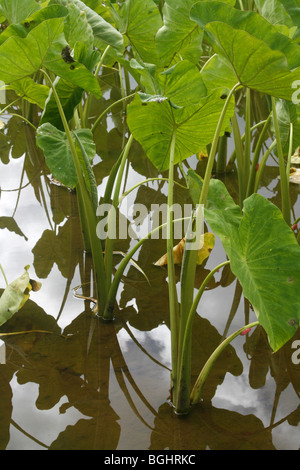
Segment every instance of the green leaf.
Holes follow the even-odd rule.
[[[93,31],[94,37],[94,45],[101,49],[104,42],[106,45],[110,45],[120,51],[123,51],[124,47],[124,43],[122,34],[114,28],[111,24],[106,21],[99,15],[95,11],[90,8],[83,2],[79,0],[72,0],[72,4],[77,7],[80,11],[84,12],[87,20]],[[67,7],[69,6],[69,0],[51,0],[50,4],[58,4]]]
[[[172,103],[178,106],[187,106],[191,104],[198,104],[202,96],[206,96],[206,89],[201,76],[197,67],[186,60],[180,61],[172,67],[162,72],[156,69],[155,65],[140,63],[133,59],[130,61],[130,65],[141,75],[141,83],[146,94],[157,95],[170,99]]]
[[[201,77],[207,89],[208,93],[216,89],[220,89],[220,96],[224,91],[224,94],[228,93],[234,86],[237,82],[237,78],[231,65],[226,58],[219,54],[215,54],[205,65],[201,70]]]
[[[10,87],[14,89],[17,94],[22,97],[27,99],[30,102],[36,104],[43,109],[45,105],[46,100],[49,94],[49,89],[46,85],[42,85],[37,83],[30,77],[25,77],[25,78],[13,82]]]
[[[0,299],[0,326],[8,320],[22,307],[29,297],[29,293],[32,288],[28,271],[29,266],[25,266],[25,271],[22,275],[8,285],[5,289]],[[35,290],[38,290],[40,287],[40,283],[35,282],[36,286]]]
[[[276,28],[257,13],[252,11],[242,11],[225,4],[215,1],[203,1],[196,4],[191,10],[191,18],[202,28],[207,29],[208,24],[212,25],[216,22],[217,23],[221,22],[230,26],[235,29],[245,31],[251,36],[253,41],[257,39],[264,42],[271,50],[281,52],[285,55],[290,69],[292,69],[299,66],[300,50],[297,44],[287,37],[279,33]],[[241,47],[241,53],[245,52],[247,48]]]
[[[166,64],[170,64],[174,56],[179,53],[181,57],[197,64],[202,54],[202,45],[203,33],[199,27],[192,21],[191,21],[189,16],[191,7],[199,0],[166,0],[163,9],[163,16],[164,24],[157,33],[156,41],[159,57]]]
[[[231,263],[231,270],[237,277],[242,286],[245,297],[251,302],[260,323],[267,333],[271,347],[275,352],[286,343],[294,334],[298,327],[300,319],[300,302],[298,293],[300,280],[300,247],[293,232],[284,221],[281,211],[273,204],[260,195],[254,194],[244,201],[243,216],[239,207],[235,205],[224,184],[218,180],[212,180],[209,190],[208,202],[205,211],[205,217],[210,227],[220,238]],[[201,187],[201,181],[198,176],[199,191]],[[193,178],[194,184],[197,178],[194,173]]]
[[[181,109],[176,109],[169,104],[168,100],[161,100],[144,103],[143,104],[138,94],[127,109],[128,115],[128,125],[135,139],[140,142],[145,152],[154,165],[161,171],[167,170],[169,166],[169,151],[173,133],[176,129],[175,163],[182,161],[199,151],[212,141],[221,111],[224,105],[224,101],[220,98],[219,94],[215,93],[208,97],[203,98],[199,105],[191,105]],[[233,100],[229,107],[224,123],[222,133],[228,128],[229,122],[229,118],[235,110]]]
[[[0,0],[0,14],[4,15],[10,23],[19,23],[23,20],[31,15],[35,11],[39,10],[42,7],[34,0],[22,0],[21,2],[18,0]]]
[[[83,65],[75,61],[70,64],[63,60],[62,53],[66,43],[62,33],[63,29],[63,22],[64,18],[55,18],[44,21],[28,33],[27,37],[23,38],[13,36],[7,39],[0,47],[0,58],[2,65],[0,72],[0,80],[3,80],[7,85],[31,75],[44,66],[56,74],[94,94],[99,97],[101,96],[101,91],[97,80],[89,70]]]
[[[187,106],[191,104],[198,104],[202,96],[206,96],[206,88],[197,67],[185,60],[178,63],[158,76],[158,80],[160,84],[161,94],[168,97],[172,102],[179,106]]]
[[[279,209],[260,195],[254,194],[244,202],[244,216],[239,229],[239,248],[235,251],[231,261],[232,265],[232,270],[238,277],[243,287],[244,294],[250,301],[255,309],[259,321],[266,331],[268,335],[271,347],[275,351],[285,344],[294,334],[298,327],[300,319],[300,305],[298,299],[298,287],[300,280],[300,248],[292,231],[285,222]]]
[[[55,88],[64,111],[66,117],[68,122],[73,117],[75,109],[81,100],[84,89],[69,81],[63,78],[57,77],[53,84]],[[39,125],[49,122],[60,130],[64,130],[64,128],[57,106],[56,100],[53,94],[52,87],[45,104],[41,119]],[[85,43],[77,42],[75,46],[74,56],[79,62],[83,63],[88,70],[92,71],[99,59],[98,51],[92,50]]]
[[[271,23],[275,25],[283,25],[291,30],[294,26],[298,27],[293,35],[293,39],[299,38],[300,32],[300,15],[299,2],[292,0],[255,0],[255,3],[260,14],[262,16],[268,20]]]
[[[123,27],[122,33],[126,35],[133,49],[134,53],[138,55],[144,62],[157,63],[158,58],[156,49],[155,38],[158,29],[162,26],[162,22],[159,10],[152,0],[126,0],[123,4],[120,10],[120,15]]]
[[[33,13],[19,24],[13,24],[8,26],[0,35],[0,44],[3,44],[9,37],[16,36],[21,38],[25,38],[31,30],[35,28],[39,25],[44,21],[49,19],[58,18],[64,18],[68,15],[68,11],[65,7],[57,5],[52,5],[38,10]]]
[[[56,128],[51,123],[45,123],[37,128],[37,144],[44,152],[47,164],[54,177],[66,186],[73,189],[77,184],[77,176],[70,147],[67,138],[66,133]],[[90,161],[95,157],[95,146],[91,131],[88,129],[79,129],[73,132],[73,135],[76,135],[82,144]]]
[[[83,42],[92,48],[94,40],[93,31],[91,27],[86,18],[86,14],[74,5],[70,4],[68,8],[69,12],[64,28],[64,31],[66,39],[72,50],[77,42]]]
[[[212,228],[221,240],[225,250],[230,259],[231,256],[231,239],[235,237],[242,217],[242,213],[240,207],[236,205],[225,186],[218,180],[211,179],[210,185],[206,203],[205,215],[209,213],[209,222]],[[188,185],[193,202],[195,206],[199,203],[200,196],[202,188],[202,180],[195,171],[190,169],[188,172]],[[214,230],[217,225],[218,230]]]
[[[76,85],[59,77],[57,77],[53,84],[54,85],[65,114],[67,121],[68,121],[72,118],[74,114],[74,110],[81,100],[82,96],[84,90]],[[63,130],[64,128],[57,106],[56,101],[53,95],[52,89],[51,89],[44,107],[43,113],[39,125],[41,125],[48,122],[58,129]]]
[[[158,50],[160,58],[165,64],[169,65],[177,54],[180,54],[180,58],[186,59],[197,65],[202,54],[202,47],[203,33],[199,27],[190,18],[190,11],[192,6],[200,0],[165,0],[163,10],[163,18],[164,24],[157,33],[156,40]],[[234,6],[236,0],[223,0],[223,2]]]
[[[214,50],[225,57],[231,65],[238,80],[241,84],[265,93],[288,100],[292,100],[292,83],[300,77],[300,48],[287,37],[278,33],[273,26],[254,12],[242,12],[218,2],[200,2],[191,9],[191,16],[209,35],[213,43]]]
[[[290,102],[283,100],[276,100],[276,113],[277,115],[280,134],[282,148],[284,156],[288,155],[289,148],[290,126],[292,123],[293,127],[293,137],[292,150],[294,150],[298,147],[300,139],[300,112],[299,107]],[[274,132],[274,125],[272,121],[272,129]]]

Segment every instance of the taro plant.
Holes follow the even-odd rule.
[[[31,123],[31,104],[37,104],[42,111],[36,132],[38,145],[43,149],[47,163],[53,175],[68,187],[76,189],[82,230],[86,250],[92,253],[99,314],[105,319],[112,319],[118,287],[124,270],[141,245],[151,234],[140,240],[124,257],[113,276],[112,261],[114,242],[109,229],[114,222],[113,211],[108,214],[108,236],[103,244],[97,235],[97,209],[99,201],[92,163],[95,153],[94,132],[107,110],[96,117],[93,125],[89,125],[89,112],[93,98],[101,98],[98,76],[103,65],[114,64],[118,70],[122,91],[122,101],[125,107],[130,135],[124,138],[124,147],[110,174],[102,203],[111,203],[115,210],[121,198],[121,182],[133,139],[137,140],[159,173],[168,172],[168,189],[167,246],[172,368],[172,402],[177,413],[188,413],[191,406],[199,401],[203,384],[216,358],[235,336],[250,327],[246,325],[224,341],[208,360],[194,385],[190,383],[193,323],[199,302],[209,281],[218,269],[229,264],[255,311],[258,320],[250,325],[260,324],[267,333],[271,348],[276,351],[291,338],[299,324],[297,290],[300,279],[299,264],[300,248],[290,227],[289,174],[292,149],[297,141],[298,105],[292,102],[300,74],[299,23],[292,6],[278,0],[272,16],[260,1],[250,2],[230,0],[219,1],[167,0],[163,2],[148,0],[128,0],[117,2],[51,0],[44,5],[30,0],[22,1],[22,9],[16,9],[17,0],[7,2],[0,0],[1,11],[6,27],[0,36],[1,80],[26,102],[24,119]],[[173,210],[176,166],[184,173],[195,207],[186,236],[181,269],[179,299],[174,266],[174,217]],[[200,238],[199,227],[203,215],[213,232],[222,240],[227,259],[212,270],[196,293],[194,289]],[[278,159],[281,194],[281,209],[276,207],[257,193],[265,164],[273,150]],[[226,167],[226,136],[232,132],[235,146],[233,158],[237,167],[239,200],[236,205],[222,181],[212,179],[214,167],[220,174]],[[185,172],[183,161],[207,148],[208,154],[204,178],[191,171]],[[264,119],[254,123],[252,97],[255,92],[268,104],[268,114]],[[131,77],[137,82],[138,91],[130,104],[126,105],[126,88]],[[245,108],[245,130],[243,135],[239,123],[240,99]],[[266,137],[271,137],[272,143],[263,154]],[[253,130],[260,132],[253,151]],[[256,11],[246,11],[246,4],[255,7]],[[190,242],[195,234],[197,243],[191,248]]]
[[[197,32],[197,27],[191,27],[191,20],[196,22],[213,48],[214,55],[205,63],[200,72],[206,90],[192,112],[188,103],[176,108],[171,96],[150,99],[143,103],[136,98],[128,107],[128,124],[135,138],[140,141],[149,157],[160,169],[169,169],[168,217],[169,237],[167,244],[170,312],[172,347],[172,401],[177,413],[187,413],[192,405],[199,401],[203,384],[214,361],[228,343],[242,331],[258,324],[263,326],[268,336],[272,348],[275,352],[292,337],[299,325],[298,308],[292,316],[299,278],[299,246],[290,227],[290,209],[288,188],[289,162],[285,163],[276,103],[276,99],[291,101],[294,83],[299,77],[299,47],[294,41],[281,33],[256,12],[245,12],[241,2],[241,9],[237,9],[225,2],[203,2],[189,4],[190,17],[186,18],[187,30]],[[194,297],[194,280],[196,266],[197,250],[188,250],[185,244],[180,283],[182,304],[178,305],[177,292],[173,262],[172,214],[174,165],[202,148],[207,138],[211,145],[205,175],[203,181],[190,169],[188,177],[195,204],[204,206],[205,218],[215,233],[221,238],[224,248],[229,259],[216,268],[228,263],[242,285],[245,297],[249,299],[257,316],[257,322],[245,326],[222,343],[205,365],[192,390],[190,383],[190,367],[192,326],[197,307],[209,278],[214,274],[213,270]],[[282,212],[261,196],[257,195],[258,181],[255,173],[266,133],[272,121],[276,141],[263,158],[263,167],[270,152],[276,145],[281,185]],[[210,180],[221,134],[226,130],[227,119],[231,117],[231,126],[234,137],[239,181],[240,207],[233,202],[225,186],[219,181]],[[253,156],[251,156],[251,90],[270,96],[270,115],[262,124],[262,131]],[[233,107],[234,94],[242,88],[246,91],[245,134],[242,139]],[[175,40],[177,33],[170,30],[170,17],[177,14],[172,9],[172,1],[166,1],[164,9],[166,24],[157,35],[159,48],[163,37]],[[204,132],[201,127],[203,107],[206,113]],[[216,95],[219,99],[219,110],[214,118]],[[290,158],[293,142],[291,138],[288,153]],[[141,126],[147,118],[149,129]],[[200,121],[195,127],[197,116],[201,116]],[[185,13],[187,7],[179,2]],[[204,94],[206,106],[202,107]]]
[[[31,0],[24,0],[22,9],[16,14],[18,1],[0,3],[5,27],[0,40],[0,55],[2,59],[1,79],[9,88],[14,90],[29,106],[24,106],[25,115],[19,116],[31,125],[30,105],[36,104],[43,110],[36,131],[37,145],[43,149],[47,164],[54,177],[67,187],[76,189],[81,226],[85,249],[92,254],[97,304],[96,311],[107,320],[112,318],[117,287],[126,266],[131,260],[133,251],[123,260],[112,284],[112,272],[113,240],[108,235],[104,245],[98,236],[97,229],[99,218],[97,218],[98,201],[97,186],[92,167],[92,161],[95,155],[95,146],[93,134],[103,114],[96,121],[91,129],[87,128],[89,107],[93,97],[99,98],[103,95],[97,77],[108,51],[112,49],[111,55],[119,55],[124,49],[123,36],[117,29],[84,3],[79,0],[75,0],[71,3],[65,0],[49,1],[45,6]],[[120,187],[124,167],[133,138],[129,136],[128,140],[111,174],[105,197],[116,208],[120,195]]]

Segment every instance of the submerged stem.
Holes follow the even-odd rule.
[[[104,261],[100,241],[97,236],[96,227],[97,223],[95,210],[92,198],[89,194],[85,182],[81,165],[67,120],[63,108],[56,90],[50,77],[46,71],[41,69],[42,72],[46,77],[50,84],[66,134],[72,155],[78,181],[77,187],[79,199],[79,205],[81,221],[86,231],[92,254],[94,269],[95,281],[97,292],[98,304],[101,311],[103,311],[107,296],[106,279],[104,265]]]
[[[193,303],[193,297],[194,283],[197,261],[198,249],[187,250],[187,246],[185,246],[181,273],[181,299],[180,322],[178,335],[178,339],[176,338],[176,353],[178,357],[172,365],[172,370],[175,375],[176,372],[177,381],[173,381],[173,401],[177,413],[186,413],[189,407],[190,379],[190,356],[191,334],[186,335],[187,323],[189,317],[189,313]],[[235,90],[241,85],[238,82],[231,90],[227,97],[218,121],[211,147],[209,155],[197,210],[204,207],[206,203],[213,166],[218,146],[219,138],[228,107]],[[175,339],[174,341],[174,352],[175,350]],[[173,332],[171,328],[171,337]],[[184,337],[186,341],[184,346]],[[177,366],[176,371],[173,368]],[[168,260],[170,259],[168,253]]]
[[[245,330],[253,327],[259,325],[258,321],[254,322],[244,326],[232,334],[221,343],[215,350],[205,364],[197,379],[192,391],[191,396],[191,405],[194,405],[198,403],[200,399],[203,386],[208,375],[213,365],[219,356],[229,343],[239,335]]]
[[[188,315],[188,316],[184,330],[184,334],[180,354],[179,361],[178,386],[179,384],[178,400],[176,406],[176,413],[187,413],[190,405],[190,355],[192,335],[192,328],[197,308],[203,293],[207,285],[216,272],[224,266],[230,264],[230,261],[225,261],[214,268],[206,277],[202,283],[200,288],[198,291]]]
[[[143,243],[147,240],[153,235],[168,224],[165,223],[155,228],[151,231],[144,237],[137,242],[134,246],[126,255],[122,260],[119,265],[114,275],[110,289],[108,295],[106,307],[103,315],[103,319],[107,320],[111,320],[113,317],[113,312],[114,304],[117,292],[123,273],[127,266],[130,262],[133,256]],[[181,222],[188,219],[188,217],[177,219],[172,222]]]
[[[176,132],[174,128],[171,142],[170,151],[169,179],[168,194],[167,230],[167,246],[168,268],[169,303],[171,339],[171,350],[172,372],[172,385],[175,395],[177,390],[177,371],[178,349],[179,319],[178,302],[176,287],[175,266],[174,268],[173,247],[174,243],[173,226],[174,217],[173,210],[173,197],[174,175],[175,144],[176,140]]]
[[[112,261],[113,253],[113,248],[114,240],[109,236],[110,232],[111,224],[115,225],[115,219],[114,215],[119,201],[120,189],[123,176],[124,168],[129,152],[133,139],[131,134],[124,149],[121,160],[117,178],[113,197],[111,210],[109,211],[108,218],[108,235],[106,239],[105,246],[105,254],[104,259],[107,287],[109,291],[111,283],[112,273],[112,269],[113,259]],[[112,227],[113,230],[116,227]]]

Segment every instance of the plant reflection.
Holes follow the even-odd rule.
[[[257,329],[243,345],[251,362],[249,380],[250,386],[254,388],[263,387],[269,368],[276,383],[274,406],[269,426],[264,426],[263,422],[253,414],[245,414],[215,407],[211,402],[218,385],[222,383],[227,370],[236,376],[242,373],[242,367],[233,348],[217,364],[208,382],[202,403],[188,419],[178,419],[165,399],[156,411],[135,381],[135,371],[129,369],[117,335],[123,327],[129,332],[131,320],[136,314],[131,306],[122,310],[122,320],[104,324],[97,318],[84,312],[62,331],[55,320],[29,299],[22,311],[18,313],[1,329],[1,333],[19,330],[47,330],[53,334],[33,333],[3,337],[6,345],[6,364],[0,366],[1,383],[0,438],[1,448],[5,449],[9,441],[9,428],[11,424],[18,427],[18,423],[12,420],[12,405],[13,391],[9,385],[14,374],[19,384],[36,383],[40,387],[35,407],[39,410],[50,410],[65,396],[68,400],[60,406],[60,413],[64,413],[72,406],[85,416],[61,432],[48,448],[65,450],[86,449],[117,450],[121,431],[120,418],[112,406],[111,396],[123,394],[125,401],[136,417],[151,433],[149,449],[172,449],[177,450],[190,449],[275,449],[272,439],[272,430],[286,421],[292,426],[297,426],[300,418],[299,408],[276,421],[275,414],[280,393],[291,384],[298,396],[300,391],[299,368],[291,363],[287,347],[275,354],[271,354],[263,330]],[[198,370],[199,361],[205,360],[205,354],[200,351],[204,348],[207,352],[208,345],[198,334],[204,330],[211,340],[215,334],[215,342],[220,341],[221,337],[207,321],[199,317],[195,344]],[[142,365],[145,352],[131,332],[132,341],[139,347],[139,360]],[[32,436],[23,429],[24,434],[43,447],[47,445],[39,441],[38,436]],[[145,412],[141,413],[137,400],[143,403]],[[149,386],[147,375],[144,379]],[[154,364],[161,365],[157,359]]]
[[[2,337],[6,346],[6,364],[0,365],[0,449],[6,449],[10,441],[10,425],[14,426],[42,448],[71,450],[92,449],[114,450],[126,445],[121,439],[122,431],[130,434],[130,446],[135,434],[142,431],[144,444],[150,449],[198,450],[205,449],[275,449],[271,431],[285,423],[292,427],[298,426],[300,419],[299,407],[283,416],[277,417],[280,396],[290,387],[299,399],[300,392],[299,365],[292,364],[290,343],[275,354],[271,352],[265,335],[259,327],[243,340],[244,352],[249,363],[249,388],[256,390],[264,387],[270,374],[276,388],[270,421],[267,427],[259,416],[216,407],[214,399],[228,372],[235,378],[245,373],[241,352],[230,346],[217,361],[204,387],[202,404],[186,419],[177,419],[168,402],[169,373],[167,359],[161,354],[159,342],[154,336],[162,326],[169,327],[168,289],[165,269],[155,267],[154,263],[165,251],[165,240],[152,240],[144,244],[138,252],[137,262],[150,279],[151,288],[135,267],[129,267],[119,299],[115,323],[105,323],[92,315],[89,301],[85,302],[85,310],[63,329],[58,325],[74,280],[75,271],[78,267],[85,297],[90,297],[91,261],[83,252],[75,194],[50,182],[43,160],[35,145],[32,130],[20,121],[10,119],[5,138],[1,140],[1,158],[4,165],[9,162],[10,150],[14,159],[25,154],[22,173],[27,176],[37,201],[45,210],[48,226],[44,226],[40,238],[32,249],[36,274],[41,279],[47,279],[55,263],[66,283],[60,307],[55,318],[31,300],[6,324],[1,327],[0,333],[36,330],[46,330],[52,334],[36,333]],[[233,277],[229,268],[225,267],[207,286],[216,298],[228,288],[233,295],[231,308],[226,320],[222,300],[218,305],[224,326],[221,333],[212,320],[207,319],[202,311],[196,316],[193,333],[193,353],[192,374],[194,380],[209,356],[228,333],[236,315],[250,316],[250,306],[244,301],[239,283]],[[59,411],[63,414],[71,407],[83,415],[75,424],[70,424],[49,443],[42,442],[19,425],[16,418],[12,419],[14,390],[11,383],[14,376],[20,385],[31,383],[38,384],[38,396],[35,405],[37,410],[52,410],[62,398],[66,398]],[[110,171],[120,148],[124,130],[120,117],[116,113],[114,120],[116,126],[110,132],[100,124],[95,134],[97,151],[102,160],[95,164],[95,174],[99,185]],[[165,202],[164,183],[159,183],[155,190],[152,186],[141,186],[136,193],[135,203],[142,203],[150,207],[154,203],[161,204]],[[135,142],[132,168],[138,174],[147,177],[157,177],[157,172]],[[273,202],[278,203],[279,185],[272,189],[277,173],[271,169],[266,174],[264,184],[273,196]],[[26,235],[10,221],[0,219],[0,228],[8,228],[26,239]],[[199,287],[209,271],[205,264],[197,270],[195,288]],[[176,195],[180,204],[187,202],[187,194],[180,188]],[[120,409],[132,414],[135,419],[122,420]],[[117,248],[126,252],[130,242],[126,239]],[[152,341],[142,341],[137,338],[139,332]],[[227,182],[232,179],[232,190],[234,194],[234,177],[226,176]],[[202,174],[202,163],[198,162],[197,173]],[[295,190],[291,197],[294,204],[298,196]],[[179,172],[178,181],[185,184]],[[177,266],[176,275],[179,280],[180,270]],[[20,200],[18,197],[12,220]],[[19,192],[23,186],[22,175]],[[130,359],[135,356],[134,366]],[[127,339],[121,340],[123,332]],[[28,147],[24,146],[25,137]]]

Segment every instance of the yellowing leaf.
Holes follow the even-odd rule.
[[[3,293],[0,299],[0,326],[12,317],[25,303],[29,299],[29,294],[31,290],[36,291],[40,289],[41,285],[38,281],[34,281],[30,280],[28,272],[29,266],[24,267],[25,272],[15,280],[8,284]]]
[[[291,163],[296,164],[300,164],[300,147],[298,147],[295,152],[293,156],[292,154],[291,160]]]
[[[289,180],[291,183],[300,184],[300,169],[298,169],[291,167],[290,170]]]
[[[197,265],[201,265],[205,259],[207,259],[211,252],[214,247],[215,241],[215,237],[213,233],[204,233],[204,242],[202,247],[198,252]]]
[[[198,153],[198,157],[200,161],[204,160],[208,157],[208,153],[206,149],[207,148],[203,149]]]
[[[203,242],[203,246],[199,249],[198,253],[197,264],[201,265],[205,259],[207,259],[214,246],[215,241],[215,237],[213,233],[206,233],[200,237]],[[182,264],[183,255],[185,244],[185,238],[183,238],[173,249],[174,264]],[[167,254],[165,254],[154,264],[157,266],[163,266],[167,264],[168,260]]]

